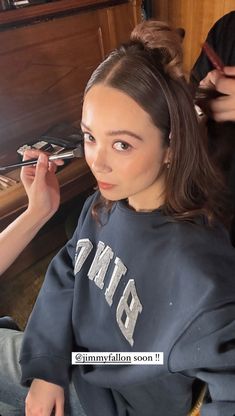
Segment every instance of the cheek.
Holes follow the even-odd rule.
[[[158,153],[151,151],[153,152],[146,152],[139,155],[134,159],[128,163],[123,163],[122,167],[124,171],[130,174],[128,175],[137,178],[141,177],[149,178],[153,178],[157,176],[161,167],[164,162],[165,152],[158,151]]]
[[[84,151],[85,159],[89,167],[91,167],[93,162],[94,156],[92,149],[85,145],[84,146]]]

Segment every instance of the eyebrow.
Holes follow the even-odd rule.
[[[127,130],[116,130],[114,131],[107,131],[107,135],[111,136],[128,135],[141,141],[143,141],[143,138],[139,135],[131,131]],[[85,123],[81,121],[81,126],[90,131],[91,133],[92,131],[89,127],[85,125]]]

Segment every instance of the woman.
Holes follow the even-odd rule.
[[[88,415],[183,416],[189,412],[194,402],[193,391],[195,383],[209,384],[210,400],[203,407],[203,415],[231,415],[235,413],[234,335],[235,299],[234,289],[235,257],[227,233],[220,222],[227,223],[226,199],[223,187],[209,162],[203,146],[193,105],[181,71],[181,49],[179,36],[165,24],[157,22],[145,22],[136,27],[128,44],[113,52],[93,73],[85,91],[81,126],[83,130],[86,160],[97,180],[99,190],[86,202],[73,238],[52,262],[27,327],[21,352],[22,384],[30,387],[26,400],[26,415],[51,415],[54,408],[56,416],[64,415],[64,394],[72,378],[80,403],[72,405],[68,415]],[[71,351],[88,352],[163,352],[164,360],[163,365],[119,365],[71,366]]]

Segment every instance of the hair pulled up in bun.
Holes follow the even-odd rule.
[[[176,77],[183,76],[182,64],[183,60],[182,45],[182,35],[179,29],[171,29],[167,23],[160,21],[148,20],[137,25],[134,29],[131,34],[131,40],[135,42],[140,42],[147,49],[154,51],[159,51],[162,55],[162,64],[166,72],[168,72],[172,77]]]

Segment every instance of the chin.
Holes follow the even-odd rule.
[[[124,196],[116,192],[108,190],[99,189],[100,192],[103,197],[108,200],[113,202],[117,202],[118,201],[126,198],[126,196]]]
[[[102,191],[100,191],[101,194],[103,198],[112,202],[116,202],[123,198],[121,198],[113,196],[106,192]]]

